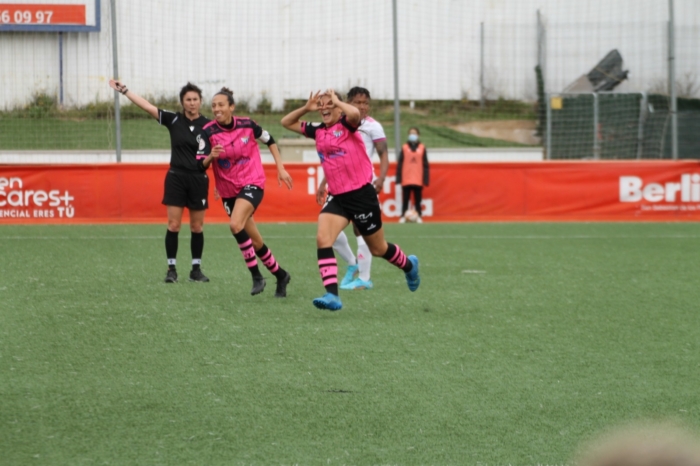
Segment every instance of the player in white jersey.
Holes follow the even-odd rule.
[[[359,109],[361,114],[361,124],[359,128],[368,156],[372,162],[372,157],[376,150],[380,163],[380,176],[373,175],[373,183],[377,192],[381,190],[389,168],[388,150],[385,133],[381,124],[372,118],[368,116],[371,98],[370,93],[366,88],[354,87],[348,92],[347,102]],[[373,285],[370,275],[372,256],[367,245],[357,230],[353,226],[358,245],[357,256],[354,255],[345,232],[341,232],[333,245],[334,250],[348,263],[348,268],[343,279],[340,284],[340,289],[351,290],[358,290],[371,289]],[[317,201],[322,205],[326,195],[326,182],[324,178],[317,192]]]

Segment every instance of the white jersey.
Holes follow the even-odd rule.
[[[360,122],[359,131],[362,137],[366,150],[367,154],[371,161],[375,152],[375,143],[387,139],[382,126],[379,122],[368,116]]]

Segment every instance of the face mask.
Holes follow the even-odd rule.
[[[418,142],[419,138],[420,137],[416,134],[409,134],[408,137],[408,141],[414,143]]]

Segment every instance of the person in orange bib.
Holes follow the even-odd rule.
[[[421,207],[423,187],[429,186],[429,167],[427,151],[424,145],[419,140],[419,129],[415,127],[411,127],[408,133],[408,141],[402,147],[397,159],[396,183],[402,187],[403,202],[400,223],[405,223],[411,193],[413,193],[415,209],[418,216],[416,220],[417,223],[422,223],[422,212]]]

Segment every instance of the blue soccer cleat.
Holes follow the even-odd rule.
[[[355,280],[359,272],[358,265],[352,265],[348,267],[346,273],[343,279],[340,284],[341,288],[344,289],[343,287],[348,285]]]
[[[323,296],[313,300],[313,304],[318,308],[332,311],[336,311],[342,309],[342,303],[339,297],[331,293],[327,293]]]
[[[417,290],[420,284],[419,267],[418,259],[415,255],[411,255],[407,258],[413,265],[413,266],[410,272],[405,273],[406,279],[408,286],[409,290],[413,292]]]
[[[371,280],[365,281],[359,278],[358,278],[345,285],[341,285],[340,288],[344,290],[369,290],[373,288],[373,284]]]

